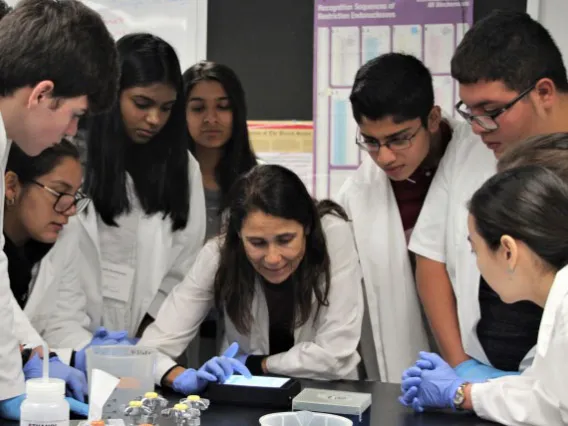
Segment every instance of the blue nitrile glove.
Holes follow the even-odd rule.
[[[206,362],[198,371],[191,369],[187,369],[175,379],[172,384],[173,390],[185,395],[193,393],[199,393],[207,386],[208,382],[215,382],[222,383],[236,371],[237,372],[249,378],[252,376],[246,366],[239,361],[233,358],[238,352],[238,344],[235,342],[225,351],[221,357],[215,357]]]
[[[401,387],[403,394],[398,400],[405,406],[411,406],[416,411],[421,412],[426,408],[444,408],[453,407],[453,399],[459,386],[465,382],[455,372],[440,356],[434,353],[420,352],[420,358],[416,365],[406,370],[403,374],[403,378]],[[434,369],[424,368],[424,366],[431,367],[425,362],[430,362]]]
[[[84,402],[84,396],[88,394],[87,380],[85,374],[77,369],[70,366],[64,363],[57,357],[53,357],[49,359],[49,377],[61,379],[65,381],[68,389],[68,393],[80,402]],[[41,378],[43,375],[43,361],[37,353],[24,365],[23,369],[24,375],[26,380],[34,378]]]
[[[99,327],[95,332],[90,343],[80,350],[75,352],[74,361],[74,367],[78,369],[86,374],[86,351],[90,346],[111,345],[132,345],[128,338],[128,334],[127,330],[110,332],[103,327]]]
[[[0,417],[4,419],[13,420],[20,420],[20,407],[26,396],[27,395],[23,394],[18,396],[8,399],[0,401]]]
[[[497,369],[491,366],[482,363],[474,359],[470,359],[461,363],[457,366],[454,369],[458,376],[470,382],[482,382],[491,379],[509,375],[519,375],[521,372],[509,372]]]
[[[27,395],[23,394],[16,397],[6,400],[0,401],[0,418],[11,420],[20,420],[20,408],[22,403],[25,399]],[[86,417],[88,414],[88,405],[84,403],[68,397],[69,398],[65,398],[69,404],[71,413],[72,412]]]

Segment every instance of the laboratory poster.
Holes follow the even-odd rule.
[[[436,102],[447,113],[453,114],[453,106],[457,100],[457,88],[450,74],[450,61],[456,47],[473,21],[473,1],[425,0],[360,0],[356,2],[343,0],[316,0],[314,24],[314,130],[313,181],[314,195],[319,198],[334,196],[350,174],[358,167],[362,156],[355,142],[357,125],[352,117],[349,96],[355,73],[361,65],[379,55],[391,52],[403,52],[415,55],[425,63],[433,75]]]

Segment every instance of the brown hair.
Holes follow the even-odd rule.
[[[19,88],[34,86],[45,79],[54,82],[53,97],[70,98],[87,95],[90,111],[96,113],[110,108],[116,99],[119,74],[117,54],[115,43],[100,15],[77,0],[21,0],[16,7],[0,20],[0,96],[10,96]]]
[[[521,166],[529,165],[540,166],[549,169],[558,175],[563,181],[568,182],[568,133],[553,133],[551,134],[541,135],[529,138],[521,142],[505,152],[499,160],[497,168],[499,172]]]

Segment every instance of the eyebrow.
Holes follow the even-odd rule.
[[[194,101],[205,101],[205,99],[201,97],[190,97],[189,102]],[[214,100],[220,101],[229,100],[228,96],[222,96],[224,97],[219,97]]]
[[[144,95],[135,94],[134,96],[133,94],[133,98],[139,98],[142,100],[150,102],[154,104],[159,102],[157,102],[153,99]],[[167,104],[171,104],[175,103],[176,99],[173,99],[163,103],[164,105]]]
[[[386,140],[392,139],[405,133],[412,129],[410,128],[412,127],[408,127],[404,129],[403,129],[391,134],[384,137]],[[361,131],[361,135],[364,137],[374,139],[376,140],[376,138],[372,136],[367,135],[362,132]]]

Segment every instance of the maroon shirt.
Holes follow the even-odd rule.
[[[395,196],[402,220],[404,230],[407,231],[413,229],[416,223],[428,191],[436,170],[435,169],[423,170],[419,168],[408,178],[416,183],[407,180],[401,181],[391,181],[392,188]]]

